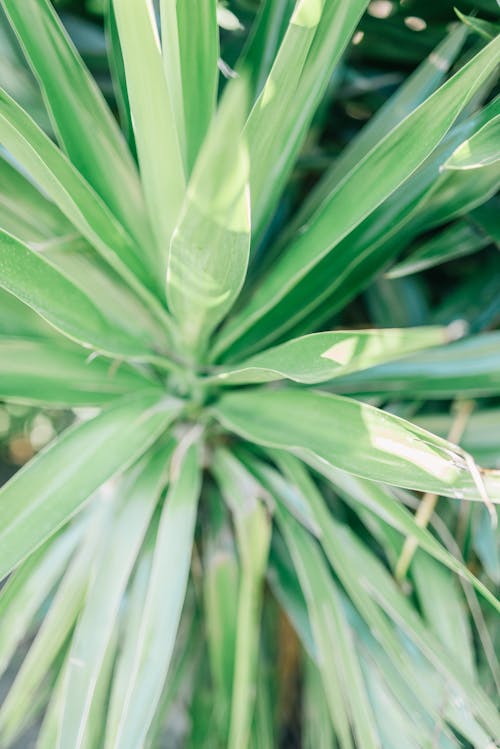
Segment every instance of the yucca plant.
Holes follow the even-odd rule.
[[[499,242],[497,204],[499,99],[492,96],[500,50],[493,23],[473,19],[457,24],[335,160],[307,195],[293,168],[321,126],[313,119],[367,6],[366,0],[265,0],[230,78],[219,80],[220,54],[216,3],[161,0],[157,14],[151,0],[113,0],[107,11],[110,59],[124,136],[47,0],[2,0],[2,5],[39,82],[57,145],[11,97],[0,94],[0,287],[0,398],[15,403],[75,410],[77,419],[0,489],[0,574],[8,577],[0,595],[0,669],[15,673],[0,711],[0,746],[9,748],[32,723],[39,725],[37,749],[176,747],[245,749],[295,745],[318,748],[493,747],[500,725],[493,695],[500,682],[488,623],[500,608],[491,588],[498,579],[493,523],[500,498],[500,471],[478,467],[477,457],[494,466],[499,447],[494,400],[474,418],[469,399],[499,394],[499,334],[492,331],[452,343],[466,333],[464,295],[439,311],[436,325],[341,330],[342,312],[368,286],[372,307],[394,309],[379,273],[400,277]],[[454,399],[455,408],[419,412],[419,401]],[[438,496],[446,498],[440,518],[432,515]],[[473,639],[466,600],[478,631]],[[487,276],[500,272],[494,256]],[[476,565],[464,564],[472,547]]]

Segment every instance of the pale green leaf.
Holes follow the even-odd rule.
[[[405,258],[394,266],[386,273],[386,277],[390,279],[398,278],[426,270],[440,264],[474,253],[491,243],[489,237],[475,229],[467,220],[459,220],[434,236],[417,244]]]
[[[0,158],[0,228],[16,236],[26,242],[43,240],[54,236],[66,234],[72,232],[72,225],[60,211],[54,203],[41,194],[34,184],[24,176],[4,158]]]
[[[215,492],[208,497],[208,510],[206,524],[203,531],[203,580],[204,610],[207,645],[214,688],[213,696],[214,714],[214,723],[217,728],[217,734],[223,744],[227,744],[234,667],[238,602],[239,565],[227,510],[221,497]]]
[[[87,353],[76,348],[50,340],[41,340],[0,336],[0,398],[14,402],[54,406],[78,406],[103,404],[119,396],[139,390],[155,389],[155,383],[146,376],[126,365],[114,367],[112,363],[101,358],[96,358],[89,362]]]
[[[372,711],[368,701],[352,636],[341,607],[339,595],[324,558],[314,540],[281,506],[277,514],[293,559],[307,603],[317,650],[317,660],[330,710],[330,715],[342,749],[354,746],[351,736],[350,725],[357,740],[355,745],[374,749],[381,746],[379,741]]]
[[[122,135],[96,83],[90,76],[51,4],[48,0],[1,0],[25,53],[40,83],[60,143],[74,165],[106,203],[116,217],[143,246],[151,242],[147,216],[137,171]]]
[[[0,673],[3,673],[20,643],[29,634],[37,613],[60,577],[81,535],[82,528],[76,525],[57,538],[47,543],[26,560],[22,566],[8,579],[0,594],[0,615],[2,622],[0,637]]]
[[[400,418],[355,400],[328,394],[297,389],[281,390],[248,389],[224,394],[213,408],[213,412],[225,427],[256,443],[288,450],[299,454],[315,456],[340,469],[359,476],[412,489],[472,500],[484,501],[485,492],[493,502],[500,503],[500,472],[483,471],[476,466],[471,457],[452,444]]]
[[[59,331],[87,348],[96,349],[104,353],[120,357],[148,358],[153,352],[148,343],[139,337],[135,339],[116,328],[114,324],[106,318],[91,299],[42,255],[34,251],[10,235],[0,231],[0,286],[34,309],[37,313]]]
[[[323,95],[334,68],[346,47],[367,4],[367,0],[298,0],[281,44],[267,79],[249,117],[246,128],[251,162],[252,225],[254,235],[258,236],[270,218],[302,144],[315,111]]]
[[[180,144],[168,84],[163,71],[159,37],[152,0],[113,0],[115,14],[121,45],[141,173],[146,198],[157,244],[156,270],[163,275],[168,254],[169,243],[178,218],[185,191],[185,176]]]
[[[172,457],[169,489],[163,510],[156,540],[151,572],[135,650],[133,666],[115,735],[107,738],[109,747],[118,749],[135,749],[143,744],[157,707],[168,672],[185,596],[190,564],[194,530],[201,479],[199,463],[199,445],[191,440],[200,436],[196,433],[188,433],[186,439],[192,442],[185,444],[181,443]],[[165,587],[165,575],[174,568],[176,573],[170,577]]]
[[[407,683],[412,685],[411,694],[417,697],[414,710],[420,712],[423,706],[431,714],[435,725],[443,712],[442,689],[446,686],[465,707],[459,710],[455,708],[453,698],[444,707],[444,716],[453,718],[453,722],[465,736],[480,730],[478,723],[471,719],[472,710],[493,735],[498,732],[498,715],[493,705],[486,695],[467,675],[456,661],[425,626],[411,604],[396,585],[381,562],[347,526],[339,523],[331,514],[318,491],[306,473],[302,469],[301,488],[310,502],[322,531],[321,542],[329,561],[350,598],[382,647],[381,652],[393,661],[392,671],[406,689]],[[388,621],[384,612],[399,626],[430,662],[420,677],[415,676],[415,658],[409,659],[400,638]],[[428,680],[431,675],[437,683],[437,689],[430,690]]]
[[[247,88],[244,80],[238,79],[232,82],[228,88],[199,155],[188,187],[186,199],[171,244],[167,276],[167,297],[169,306],[177,320],[182,344],[189,349],[195,349],[205,343],[212,330],[232,306],[243,284],[247,268],[250,243],[250,221],[249,168],[247,149],[241,133],[247,107]]]
[[[415,583],[415,591],[419,599],[423,613],[430,627],[448,650],[450,654],[458,659],[464,670],[473,677],[475,669],[474,662],[474,654],[468,612],[464,605],[464,596],[457,583],[456,579],[441,565],[422,552],[417,552],[412,562],[411,575]]]
[[[496,599],[488,589],[464,564],[445,549],[427,529],[417,524],[414,517],[387,488],[371,481],[353,476],[313,459],[310,464],[328,479],[342,498],[356,510],[362,507],[375,515],[386,525],[397,530],[402,535],[414,538],[423,550],[441,564],[473,585],[480,594],[494,606],[497,606]],[[311,497],[310,484],[304,489],[303,470],[293,457],[281,455],[278,461],[297,484],[301,485],[304,493]],[[321,516],[315,515],[316,522],[320,522]],[[316,506],[320,508],[320,502],[316,499]]]
[[[422,352],[403,361],[389,363],[376,367],[370,373],[358,372],[339,379],[335,383],[336,390],[345,393],[397,393],[397,397],[451,398],[459,394],[468,397],[474,397],[494,395],[500,392],[500,333],[496,330],[455,342],[445,347],[434,348],[430,353]]]
[[[207,132],[215,109],[217,96],[219,44],[217,20],[217,0],[207,0],[199,5],[195,14],[189,0],[161,0],[161,17],[163,60],[180,141],[184,146],[186,169],[190,173]]]
[[[113,518],[112,529],[105,545],[93,562],[85,603],[75,631],[70,649],[66,678],[67,682],[64,702],[61,713],[61,729],[57,746],[62,748],[70,746],[78,749],[85,746],[93,700],[97,695],[96,690],[113,633],[123,595],[161,491],[167,479],[169,450],[164,447],[143,459],[115,490],[119,503]]]
[[[462,25],[456,25],[446,37],[405,81],[398,89],[369,120],[357,135],[351,139],[313,192],[304,202],[300,215],[305,216],[313,206],[318,207],[340,180],[382,139],[441,85],[464,43],[468,31]]]
[[[125,468],[145,452],[178,414],[181,406],[180,402],[170,398],[159,402],[158,395],[145,394],[130,396],[118,402],[90,421],[72,427],[48,447],[4,485],[0,491],[0,579],[4,576],[68,520],[99,486],[118,471]]]
[[[428,348],[447,340],[448,332],[446,328],[432,327],[411,329],[396,329],[355,331],[335,331],[311,334],[292,340],[256,355],[229,370],[223,371],[206,379],[217,383],[227,385],[266,382],[286,378],[302,383],[309,384],[323,382],[350,372],[367,369],[390,359],[398,359],[421,348]]]
[[[262,590],[269,549],[271,529],[270,519],[261,499],[261,490],[243,466],[227,451],[219,450],[214,457],[213,469],[222,494],[232,513],[236,532],[237,546],[241,569],[238,599],[237,625],[231,712],[228,743],[228,749],[242,749],[248,747],[255,704]]]
[[[167,331],[163,319],[158,317],[137,295],[129,284],[125,283],[118,273],[104,261],[84,238],[70,234],[56,239],[38,243],[31,243],[30,247],[45,258],[90,299],[105,318],[119,330],[121,337],[125,333],[130,340],[141,341],[143,346],[147,344],[152,351],[162,352],[166,350]]]
[[[69,220],[99,251],[107,261],[129,280],[133,276],[131,271],[144,281],[150,276],[144,270],[144,263],[140,257],[138,248],[101,199],[67,158],[26,113],[4,92],[0,90],[0,141],[12,156]]]
[[[91,520],[79,551],[71,561],[57,590],[48,612],[5,700],[0,710],[0,739],[5,747],[25,726],[26,714],[41,687],[44,678],[64,644],[76,620],[84,599],[92,562],[99,544],[103,541],[110,522],[109,509],[101,499],[93,509]]]
[[[450,170],[461,170],[476,169],[493,164],[500,160],[500,115],[493,118],[476,133],[455,150],[454,152],[446,162],[444,168]]]

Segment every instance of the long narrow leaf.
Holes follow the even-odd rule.
[[[258,354],[233,368],[215,375],[208,379],[221,384],[239,384],[267,382],[284,378],[307,384],[323,382],[353,371],[368,369],[386,360],[403,357],[419,348],[426,348],[441,343],[449,334],[445,328],[429,327],[410,330],[398,329],[359,331],[336,331],[313,334],[289,341],[281,345]]]
[[[219,353],[236,339],[289,292],[350,232],[354,229],[404,182],[423,162],[440,142],[475,92],[494,70],[500,58],[500,37],[489,44],[429,98],[409,115],[370,151],[333,190],[295,240],[280,257],[259,285],[248,304],[228,325],[221,335],[218,347]],[[428,134],[425,139],[418,136],[424,131]],[[393,158],[396,149],[400,158]]]
[[[135,166],[121,133],[96,84],[89,74],[48,0],[25,0],[21,3],[11,0],[1,0],[35,74],[39,79],[60,143],[75,166],[107,204],[117,218],[137,240],[145,244],[151,241],[142,191]]]
[[[68,520],[100,485],[115,473],[129,465],[148,449],[180,411],[180,403],[172,398],[159,403],[157,395],[131,396],[111,407],[94,419],[71,428],[20,471],[0,489],[0,579],[4,576]]]
[[[194,15],[189,0],[178,0],[174,3],[163,0],[160,5],[161,11],[162,42],[164,66],[181,143],[185,143],[185,155],[187,174],[191,173],[192,168],[205,137],[215,109],[217,95],[219,44],[216,12],[218,4],[213,0],[207,0],[199,5]]]
[[[35,252],[10,235],[0,231],[0,286],[27,304],[59,331],[88,348],[94,348],[108,354],[125,357],[147,357],[149,346],[139,339],[135,341],[115,327],[80,289],[39,253]]]
[[[304,139],[309,125],[334,68],[348,43],[367,4],[366,0],[298,0],[288,27],[262,91],[250,115],[246,129],[251,159],[252,224],[256,237],[268,221]]]
[[[45,341],[31,339],[5,337],[0,335],[0,398],[14,402],[53,406],[78,406],[103,404],[115,398],[138,389],[143,390],[155,387],[154,383],[126,365],[113,370],[111,363],[99,358],[89,362],[86,353],[78,349],[49,340]]]
[[[246,111],[246,84],[240,80],[234,80],[229,86],[197,160],[188,188],[185,204],[171,243],[167,276],[167,300],[178,322],[183,344],[189,349],[195,349],[205,342],[213,329],[232,306],[244,282],[248,261],[250,242],[249,164],[246,145],[241,133]]]
[[[110,747],[135,749],[143,744],[157,707],[168,672],[186,591],[201,478],[199,464],[199,446],[195,441],[186,448],[182,444],[172,458],[171,481],[157,535],[150,579],[134,657],[134,663],[116,734],[109,742]],[[170,577],[170,585],[165,589],[165,572],[175,568],[176,574]]]
[[[96,247],[106,260],[129,279],[132,274],[126,274],[127,269],[146,282],[150,278],[139,255],[138,248],[107,207],[78,171],[57,147],[36,124],[5,92],[0,91],[0,140],[7,150],[54,202],[75,227]]]
[[[491,120],[454,152],[445,164],[445,169],[475,169],[490,165],[500,160],[500,155],[498,146],[500,139],[500,115]]]
[[[156,270],[163,274],[168,254],[168,247],[178,217],[185,191],[185,175],[179,139],[169,90],[162,66],[160,44],[152,0],[113,0],[125,68],[128,91],[144,189],[157,244]]]
[[[352,374],[338,380],[335,384],[336,390],[343,393],[397,393],[399,397],[450,398],[459,394],[470,397],[494,395],[500,392],[499,352],[500,334],[496,331],[468,338],[446,347],[435,348],[431,354],[421,353],[417,356],[411,356],[405,361],[389,363],[374,368],[369,377],[362,372]]]
[[[484,501],[484,493],[490,494],[493,502],[500,503],[500,473],[495,471],[480,471],[459,448],[395,416],[354,400],[326,394],[301,390],[265,390],[254,389],[224,394],[213,409],[216,416],[227,428],[256,443],[289,450],[300,454],[316,456],[336,467],[355,475],[408,488],[472,500]]]
[[[96,559],[82,614],[77,625],[70,650],[67,675],[66,698],[62,709],[61,728],[58,745],[62,748],[70,746],[76,749],[85,745],[88,732],[92,704],[103,668],[107,650],[113,635],[113,630],[122,598],[138,553],[161,491],[166,481],[169,464],[169,450],[164,448],[143,460],[116,490],[120,495],[120,506],[113,519],[113,528],[102,553]]]

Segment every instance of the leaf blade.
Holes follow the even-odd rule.
[[[468,456],[450,443],[422,430],[406,421],[368,405],[349,399],[324,393],[296,389],[270,390],[251,389],[240,392],[225,393],[213,408],[213,413],[225,427],[256,443],[296,452],[300,455],[313,455],[349,473],[385,483],[390,483],[407,488],[481,501],[485,496],[471,472]],[[500,472],[491,471],[481,475],[493,502],[500,503]],[[364,461],[358,460],[361,453]]]
[[[137,395],[109,408],[96,418],[70,429],[7,482],[0,491],[1,544],[0,579],[4,576],[72,516],[94,491],[111,476],[141,455],[152,444],[179,412],[179,401],[170,400],[161,405],[157,396]],[[112,447],[109,455],[102,453]]]

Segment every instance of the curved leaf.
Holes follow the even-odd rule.
[[[292,451],[300,455],[314,455],[332,465],[354,475],[411,489],[479,501],[484,500],[484,491],[488,492],[492,501],[500,504],[500,472],[485,472],[481,475],[471,458],[454,445],[402,419],[363,403],[329,394],[296,389],[251,389],[224,394],[213,408],[213,412],[225,427],[256,443]]]
[[[492,119],[470,138],[457,148],[444,165],[444,169],[475,169],[490,165],[500,160],[500,114]]]
[[[336,331],[310,334],[287,342],[256,355],[229,370],[223,371],[206,379],[218,384],[226,385],[266,382],[287,378],[301,383],[310,384],[323,382],[350,372],[368,369],[382,362],[403,357],[421,348],[427,348],[446,341],[449,335],[447,329],[435,326],[410,329],[404,329]]]
[[[243,284],[247,268],[250,244],[250,216],[249,167],[247,147],[241,133],[247,108],[247,88],[244,81],[237,79],[229,85],[197,160],[188,188],[180,219],[171,242],[168,265],[166,287],[169,306],[177,319],[182,343],[189,349],[203,346],[213,329],[232,306]]]

